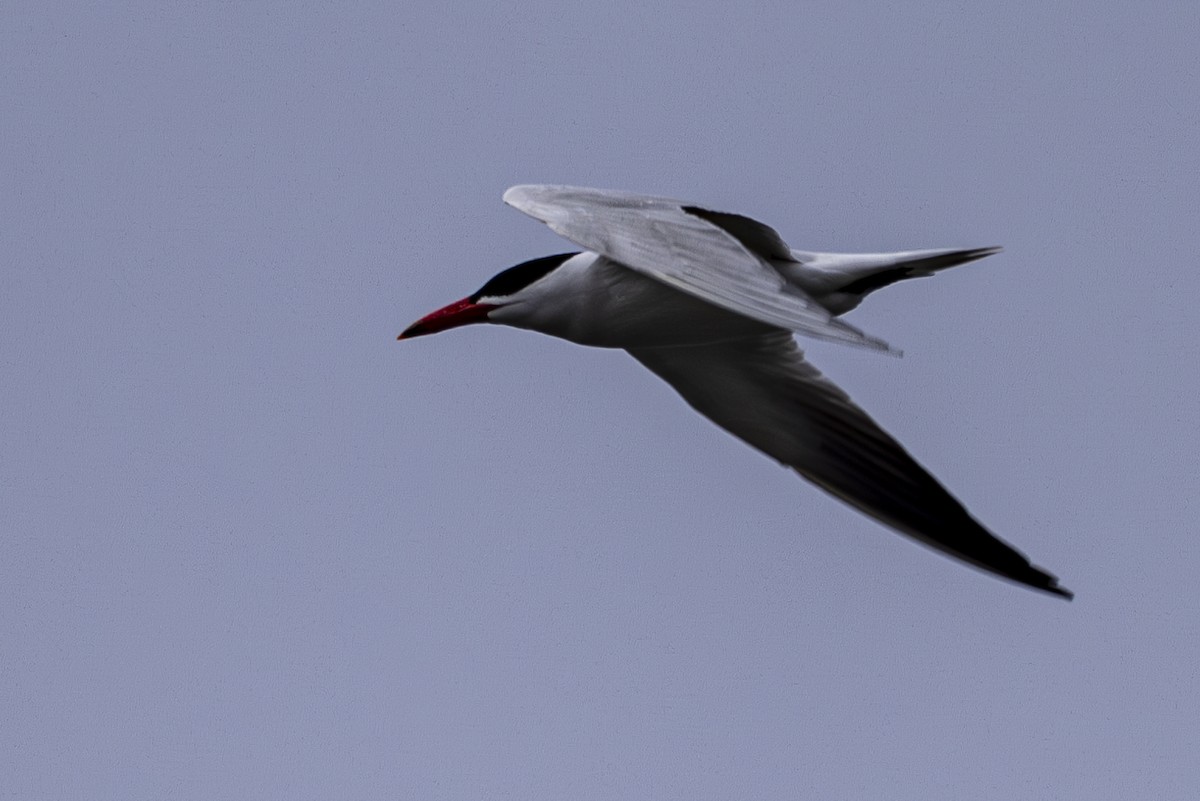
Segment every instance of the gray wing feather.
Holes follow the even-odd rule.
[[[691,406],[718,425],[869,516],[933,548],[1002,577],[1068,598],[1072,596],[1053,575],[1031,564],[1027,557],[983,528],[951,494],[839,388],[806,361],[790,334],[781,333],[705,346],[630,350],[635,358],[674,387]]]
[[[750,318],[809,336],[890,351],[889,345],[837,319],[808,295],[789,283],[767,260],[773,258],[791,260],[791,252],[774,229],[740,215],[712,212],[674,200],[614,191],[562,186],[526,185],[511,187],[503,196],[507,204],[541,221],[566,239],[695,297]]]

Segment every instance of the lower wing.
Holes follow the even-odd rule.
[[[738,438],[797,471],[802,476],[871,517],[931,547],[1001,577],[1070,599],[1074,594],[1060,586],[1056,577],[1031,563],[1026,556],[986,530],[948,491],[842,391],[805,360],[790,333],[783,332],[703,346],[633,349],[628,351],[642,364],[673,386],[693,408]]]

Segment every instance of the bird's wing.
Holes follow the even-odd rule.
[[[990,533],[891,437],[840,389],[806,361],[790,334],[782,332],[705,346],[633,349],[631,355],[675,388],[692,407],[718,425],[869,516],[940,551],[1015,582],[1069,598],[1073,595],[1059,586],[1057,578],[1032,564],[1024,555]]]
[[[785,281],[766,259],[792,260],[791,252],[774,229],[743,216],[705,210],[673,200],[614,191],[562,186],[526,185],[511,187],[504,195],[504,202],[541,221],[566,239],[695,297],[750,318],[809,336],[890,351],[889,345],[837,319],[805,293]]]

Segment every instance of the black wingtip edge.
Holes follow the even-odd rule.
[[[1070,601],[1074,599],[1074,592],[1060,585],[1057,577],[1037,566],[1027,563],[1029,570],[1025,571],[1019,576],[1008,576],[1033,589],[1050,594],[1056,595]]]
[[[1068,589],[1057,586],[1043,588],[1048,592],[1062,597],[1068,601],[1072,601],[1074,598],[1074,593]]]
[[[1069,601],[1073,600],[1074,596],[1074,592],[1066,588],[1059,585],[1057,578],[1041,571],[1042,573],[1037,582],[1025,582],[1031,587],[1040,591],[1059,596]]]

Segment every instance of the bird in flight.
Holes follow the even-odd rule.
[[[1074,596],[1058,579],[986,529],[890,435],[805,359],[792,333],[885,351],[891,347],[839,319],[874,291],[904,279],[924,276],[997,253],[1000,248],[944,249],[865,254],[818,253],[791,249],[773,228],[750,218],[669,199],[616,191],[553,185],[523,185],[509,188],[503,200],[585,250],[530,260],[499,272],[474,293],[421,318],[398,336],[404,340],[472,323],[494,323],[533,330],[584,345],[623,349],[669,384],[700,414],[866,515],[934,549],[1003,578],[1069,599]]]

